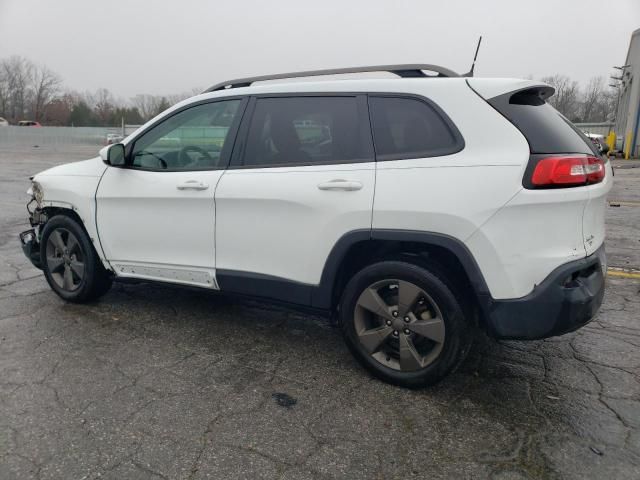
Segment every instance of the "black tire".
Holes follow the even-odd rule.
[[[409,388],[419,388],[435,384],[457,368],[464,359],[471,346],[473,329],[470,322],[465,321],[463,308],[441,274],[424,267],[400,261],[384,261],[369,266],[355,274],[348,283],[342,295],[339,315],[342,331],[347,345],[358,361],[377,378],[389,383]],[[438,312],[433,321],[439,320],[443,341],[434,342],[432,347],[429,339],[425,340],[406,329],[398,332],[396,324],[399,320],[372,313],[369,309],[357,310],[362,308],[362,298],[366,291],[377,291],[375,286],[398,280],[397,288],[398,308],[402,308],[399,299],[400,285],[411,285],[427,295],[420,295],[422,301],[436,306],[428,309]],[[381,362],[393,362],[392,340],[399,344],[403,341],[400,337],[415,339],[409,342],[417,352],[415,340],[423,341],[426,346],[427,354],[418,368],[402,372],[401,354],[398,352],[398,365],[391,367]],[[392,353],[381,352],[378,348],[373,353],[365,348],[361,339],[364,332],[382,329],[392,328],[394,339],[387,333],[382,348]],[[381,318],[389,327],[384,325],[367,330],[357,327],[358,318],[362,318],[363,312],[377,321]],[[389,311],[397,317],[392,306]],[[412,316],[416,321],[423,317]],[[394,287],[390,286],[388,292],[392,292]],[[402,337],[404,331],[407,337]]]
[[[64,300],[75,303],[84,303],[98,298],[106,293],[110,289],[112,281],[108,271],[103,266],[95,250],[89,237],[82,226],[73,218],[63,215],[58,215],[51,218],[45,225],[42,233],[40,251],[45,278],[54,292]],[[66,248],[67,244],[71,244],[71,252]],[[68,282],[67,274],[71,278]]]

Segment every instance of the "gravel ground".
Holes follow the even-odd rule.
[[[34,148],[0,146],[0,479],[197,479],[208,478],[325,479],[488,478],[497,479],[582,478],[640,479],[640,280],[610,276],[604,306],[596,319],[585,328],[565,336],[534,342],[498,342],[481,337],[459,371],[432,389],[417,391],[402,390],[372,379],[353,361],[338,333],[325,320],[257,303],[243,302],[203,292],[148,285],[116,285],[101,301],[87,305],[66,304],[52,293],[40,273],[23,257],[15,235],[27,227],[24,207],[28,176],[46,167],[95,155],[95,147]],[[640,268],[640,169],[618,169],[612,200],[625,203],[608,209],[610,266]]]

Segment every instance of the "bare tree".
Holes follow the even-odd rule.
[[[8,116],[7,112],[9,108],[10,98],[9,90],[8,81],[7,75],[3,65],[4,62],[0,62],[0,116],[4,117]]]
[[[563,75],[555,75],[542,78],[542,81],[549,84],[555,88],[555,94],[549,99],[549,103],[564,115],[572,121],[579,120],[578,116],[580,111],[579,85],[577,81],[572,80],[568,77]]]
[[[43,64],[42,66],[33,68],[31,74],[32,89],[33,93],[33,108],[34,119],[37,121],[44,117],[46,105],[51,102],[60,89],[61,81],[60,77]]]
[[[133,106],[137,108],[144,121],[147,121],[171,106],[185,99],[189,98],[202,92],[202,88],[195,88],[178,94],[166,95],[161,95],[139,94],[132,98],[130,102]]]
[[[110,91],[104,88],[101,88],[96,91],[94,99],[95,99],[95,103],[94,110],[97,117],[102,124],[105,125],[109,124],[115,107],[113,96]]]
[[[145,122],[147,121],[157,114],[157,111],[159,103],[159,98],[153,95],[145,94],[139,94],[131,99],[131,103],[137,108],[142,118]]]
[[[178,102],[201,92],[200,87],[174,95],[159,95],[139,94],[128,102],[136,108],[127,108],[127,102],[114,98],[110,91],[103,88],[93,92],[78,93],[64,90],[60,76],[44,65],[37,66],[22,56],[13,56],[0,60],[0,116],[8,119],[13,122],[27,118],[42,122],[60,125],[68,123],[76,123],[80,125],[98,124],[107,125],[113,123],[115,114],[129,118],[134,118],[136,122],[148,120]]]
[[[603,89],[604,81],[603,77],[595,77],[590,79],[587,85],[582,98],[582,121],[587,122],[595,122],[604,120],[601,115],[602,111],[601,106],[603,98]]]
[[[193,88],[189,90],[182,92],[178,94],[168,95],[166,97],[167,101],[172,105],[173,105],[181,101],[199,94],[204,90],[201,88]]]
[[[25,113],[31,94],[30,87],[31,73],[33,69],[32,63],[23,57],[17,56],[13,56],[1,62],[0,69],[3,73],[3,81],[4,85],[3,90],[8,100],[3,114],[14,121],[21,120]]]

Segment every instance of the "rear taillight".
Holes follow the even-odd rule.
[[[569,187],[579,186],[601,182],[604,178],[605,174],[605,167],[603,159],[594,156],[580,155],[565,155],[561,156],[555,156],[543,157],[537,161],[531,175],[530,183],[533,188]]]
[[[603,159],[597,157],[589,156],[587,159],[587,163],[585,166],[585,170],[587,174],[587,183],[591,184],[600,182],[604,179],[605,175],[605,165]]]

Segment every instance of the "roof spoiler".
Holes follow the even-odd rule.
[[[545,83],[538,81],[507,78],[467,78],[467,83],[478,95],[487,100],[505,94],[515,94],[521,92],[526,92],[537,96],[542,100],[546,100],[555,93],[555,89],[551,86]]]

